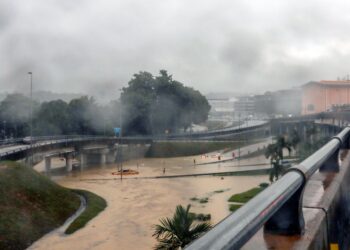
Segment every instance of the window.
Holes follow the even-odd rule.
[[[314,111],[314,109],[315,109],[313,104],[308,104],[307,109],[307,111]]]

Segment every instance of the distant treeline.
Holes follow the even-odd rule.
[[[31,111],[32,106],[33,122],[33,136],[71,134],[79,134],[92,135],[108,133],[106,134],[112,134],[112,127],[119,125],[118,114],[120,105],[115,101],[105,106],[101,106],[96,103],[92,97],[83,96],[79,98],[67,102],[60,100],[56,100],[47,102],[39,103],[35,101],[31,101],[29,97],[19,94],[9,94],[0,104],[1,137],[24,137],[30,135]]]
[[[163,69],[159,76],[153,77],[149,72],[141,72],[137,74],[129,81],[128,86],[122,89],[121,98],[122,104],[118,101],[112,101],[106,105],[98,105],[93,97],[83,96],[69,101],[57,100],[40,103],[20,94],[8,94],[0,103],[0,138],[14,138],[30,136],[31,112],[32,112],[33,136],[85,134],[86,135],[113,135],[113,128],[122,125],[124,135],[136,134],[141,135],[169,133],[177,131],[181,128],[185,129],[193,123],[200,123],[207,119],[210,107],[206,99],[199,91],[186,87],[181,83],[173,80]]]

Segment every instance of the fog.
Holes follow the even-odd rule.
[[[156,75],[160,69],[165,69],[179,81],[204,93],[229,91],[255,93],[298,86],[311,80],[332,79],[346,76],[350,71],[347,66],[350,53],[350,35],[348,31],[350,2],[341,0],[329,1],[310,0],[306,2],[300,0],[276,1],[270,0],[260,1],[158,0],[141,1],[133,0],[97,1],[43,0],[29,1],[11,0],[0,0],[0,85],[2,91],[29,91],[29,83],[28,70],[33,72],[34,90],[81,93],[109,99],[119,96],[118,89],[127,85],[133,74],[142,71],[148,71]]]

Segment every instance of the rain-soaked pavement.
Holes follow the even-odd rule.
[[[105,250],[112,249],[151,249],[156,242],[152,236],[152,226],[158,223],[161,217],[171,217],[177,205],[192,205],[191,212],[200,213],[211,213],[211,223],[215,224],[230,214],[227,200],[232,194],[245,191],[263,182],[268,182],[268,177],[264,175],[256,176],[203,176],[184,178],[164,178],[160,179],[146,178],[133,179],[135,176],[126,177],[121,181],[119,176],[111,175],[117,170],[117,165],[107,165],[86,168],[83,172],[76,171],[70,174],[54,178],[58,184],[71,188],[85,189],[93,192],[105,198],[108,204],[107,208],[82,229],[69,236],[58,234],[50,234],[33,244],[31,249],[101,249]],[[259,164],[268,162],[263,156],[247,159],[235,160],[226,162],[203,165],[197,164],[217,161],[217,153],[213,153],[206,156],[148,159],[142,159],[129,161],[123,164],[124,169],[131,169],[139,172],[138,177],[150,177],[166,175],[192,174],[210,172],[223,172],[243,169],[264,167]],[[208,198],[208,204],[190,200],[194,197],[201,198]],[[221,160],[232,158],[232,150],[221,155]],[[57,159],[52,162],[52,167],[64,165],[64,161]],[[43,169],[43,162],[36,167],[37,170]],[[252,150],[256,145],[245,150]],[[253,167],[247,167],[250,163]]]

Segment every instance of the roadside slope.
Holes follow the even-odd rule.
[[[53,229],[63,224],[65,220],[79,208],[80,204],[80,199],[71,191],[58,185],[31,169],[16,163],[10,162],[2,162],[0,165],[0,249],[25,249],[33,242]]]

